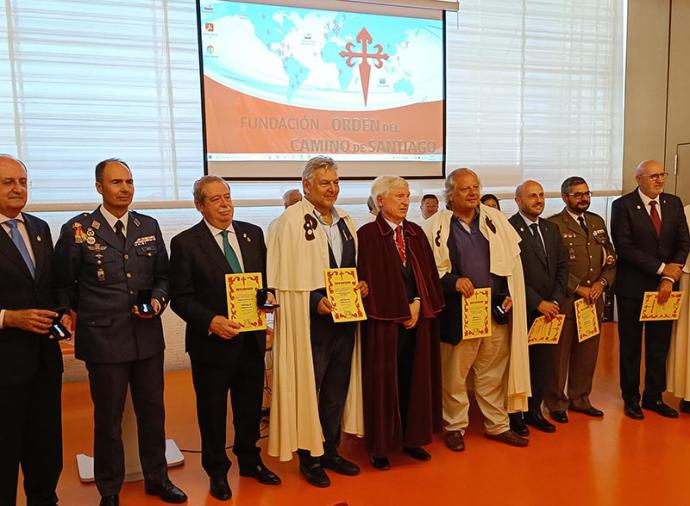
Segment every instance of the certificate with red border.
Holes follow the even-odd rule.
[[[640,315],[640,321],[655,321],[678,320],[681,308],[681,303],[686,292],[677,291],[671,293],[668,300],[663,304],[658,304],[658,292],[645,292]]]
[[[581,298],[575,301],[574,306],[578,336],[578,342],[582,342],[599,334],[600,333],[599,322],[595,304],[589,304],[583,299]]]
[[[528,338],[528,345],[537,344],[558,344],[565,320],[565,315],[559,314],[550,321],[548,323],[543,315],[535,319],[529,331]]]
[[[491,336],[492,332],[491,305],[491,288],[476,288],[471,297],[462,296],[461,304],[462,306],[462,322],[463,340],[473,339]]]
[[[360,291],[356,289],[358,282],[357,270],[354,268],[325,269],[325,280],[327,296],[328,300],[333,307],[332,316],[334,322],[350,322],[367,320]]]
[[[240,332],[259,330],[267,329],[265,312],[259,310],[257,303],[257,290],[263,288],[262,283],[262,273],[240,273],[238,274],[228,274],[225,276],[227,297],[228,315],[229,320],[236,322],[240,325]]]

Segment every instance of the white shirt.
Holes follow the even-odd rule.
[[[530,225],[535,224],[539,225],[539,221],[540,219],[538,216],[537,220],[532,220],[521,212],[521,211],[518,212],[529,229]],[[545,243],[541,230],[542,229],[538,226],[537,230],[541,239],[541,241],[544,247],[545,250],[546,247]],[[532,233],[532,231],[530,228],[530,233]]]
[[[30,239],[24,220],[24,216],[20,213],[13,219],[16,219],[18,224],[17,228],[25,243],[31,258],[35,266],[35,258]],[[6,222],[12,219],[0,213],[0,226],[7,234],[11,238],[11,231],[10,227]],[[4,325],[5,308],[0,311],[0,329],[4,328],[3,323]]]
[[[339,267],[342,260],[342,256],[344,247],[342,238],[338,224],[340,218],[334,206],[331,210],[332,222],[330,225],[324,221],[323,217],[317,209],[314,209],[314,214],[322,226],[323,229],[326,234],[328,242],[333,253],[336,262]]]
[[[106,221],[113,231],[117,232],[115,228],[117,221],[121,221],[123,224],[123,233],[126,238],[128,225],[129,217],[129,213],[127,212],[120,218],[118,218],[108,211],[104,206],[100,206],[100,211]]]
[[[228,241],[235,253],[243,271],[245,270],[241,251],[237,235],[231,223],[226,229],[228,232]],[[222,233],[224,230],[216,228],[207,221],[204,220],[218,246],[225,257],[225,251],[223,245]]]

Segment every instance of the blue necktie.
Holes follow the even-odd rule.
[[[25,242],[21,234],[18,229],[17,219],[7,220],[6,223],[10,228],[10,232],[11,238],[25,262],[33,278],[35,275],[35,266]]]

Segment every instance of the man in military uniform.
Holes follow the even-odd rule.
[[[600,333],[579,343],[574,304],[576,300],[583,299],[590,304],[595,304],[598,322],[600,327],[604,304],[602,293],[613,283],[615,274],[615,255],[604,221],[600,216],[587,211],[591,201],[591,193],[585,180],[577,176],[567,178],[562,184],[561,189],[565,209],[548,219],[558,225],[563,243],[567,251],[569,273],[566,294],[560,308],[567,317],[554,356],[553,372],[545,390],[545,403],[555,421],[565,424],[568,420],[566,409],[595,417],[602,417],[604,412],[592,406],[589,397],[598,353]]]
[[[121,423],[124,405],[129,385],[137,419],[140,456],[147,494],[156,495],[166,502],[181,503],[187,500],[186,495],[168,480],[165,446],[163,392],[163,361],[164,339],[160,316],[169,300],[168,257],[158,224],[153,218],[129,210],[134,192],[132,173],[126,163],[115,158],[98,163],[95,170],[97,191],[102,195],[102,205],[92,213],[85,213],[71,220],[63,226],[56,248],[58,287],[69,294],[71,309],[77,312],[75,356],[86,362],[94,408],[94,464],[95,480],[101,496],[101,505],[117,505],[119,492],[124,478],[124,455],[121,434]],[[141,302],[148,302],[151,306],[147,309]]]

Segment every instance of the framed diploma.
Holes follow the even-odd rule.
[[[589,304],[583,299],[581,298],[575,301],[574,305],[578,336],[578,342],[582,342],[599,334],[600,333],[599,322],[595,304]]]
[[[332,316],[334,322],[350,322],[366,320],[366,315],[363,304],[361,294],[356,288],[358,283],[358,278],[356,268],[325,269],[325,278],[327,297],[333,307]]]
[[[262,273],[240,273],[238,274],[228,274],[225,276],[228,311],[228,319],[237,322],[240,326],[240,332],[259,330],[267,329],[265,312],[259,310],[257,303],[257,290],[263,288],[262,283]]]
[[[645,292],[640,315],[640,321],[653,321],[678,320],[681,307],[681,303],[686,292],[672,292],[668,300],[663,304],[658,304],[658,292]]]
[[[463,340],[480,338],[485,337],[490,337],[492,333],[491,304],[491,288],[479,288],[474,290],[472,297],[461,296],[461,304]]]
[[[529,331],[528,338],[528,345],[537,344],[558,344],[565,320],[565,315],[559,314],[549,322],[546,322],[544,315],[535,319]]]

